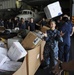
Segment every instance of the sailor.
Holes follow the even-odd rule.
[[[50,24],[50,30],[46,30],[48,31],[44,34],[46,38],[46,44],[45,44],[43,56],[44,56],[44,60],[46,63],[46,67],[50,66],[48,67],[52,68],[55,64],[56,66],[57,61],[56,63],[55,58],[59,59],[58,58],[58,42],[62,42],[61,35],[60,37],[60,33],[56,28],[55,30],[56,25],[55,21],[52,21],[51,19]],[[50,68],[50,70],[51,70],[51,69]]]
[[[71,40],[70,36],[72,32],[72,24],[70,20],[66,17],[64,17],[62,18],[63,24],[63,25],[61,29],[60,28],[61,35],[63,38],[63,45],[61,46],[60,44],[59,51],[59,60],[60,60],[64,62],[68,62],[69,61],[70,49],[71,44]]]

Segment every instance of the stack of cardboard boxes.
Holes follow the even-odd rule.
[[[18,64],[19,64],[19,66],[22,66],[13,75],[34,75],[37,70],[38,70],[39,67],[40,66],[42,58],[43,59],[43,50],[44,50],[45,41],[42,40],[43,37],[44,37],[43,33],[45,30],[43,30],[43,32],[40,31],[36,31],[36,32],[29,32],[26,37],[24,38],[24,40],[21,39],[21,38],[19,38],[17,35],[16,37],[13,38],[9,38],[9,39],[8,38],[6,42],[7,42],[7,47],[5,49],[2,48],[0,48],[2,50],[2,52],[5,52],[6,51],[6,55],[9,58],[9,60],[7,60],[7,58],[5,56],[3,56],[5,59],[3,60],[3,62],[8,61],[5,63],[4,66],[1,67],[0,69],[3,69],[8,71],[9,70],[9,71],[12,70],[12,71],[15,71],[18,68]],[[22,65],[21,65],[21,63],[17,62],[19,59],[21,59],[22,57],[24,57],[24,61],[23,62]],[[9,62],[13,63],[13,64],[9,64]],[[9,49],[9,51],[4,49],[5,49]],[[14,64],[14,62],[17,62],[17,64],[16,63]],[[15,67],[16,64],[17,68]],[[7,68],[10,67],[11,69]],[[11,61],[14,61],[14,62],[11,62]],[[12,65],[14,65],[13,68]],[[6,68],[4,68],[6,66]],[[23,49],[23,48],[25,48]],[[22,53],[22,52],[24,52]],[[28,52],[26,53],[26,52]],[[46,28],[47,29],[47,28]],[[49,28],[48,29],[49,29]],[[1,52],[1,51],[0,51]],[[1,54],[2,54],[2,53]],[[27,54],[27,55],[26,54]],[[14,69],[15,68],[15,69]]]
[[[26,37],[22,42],[23,47],[26,49],[27,53],[26,59],[28,60],[26,60],[27,64],[27,74],[30,75],[34,75],[37,70],[39,67],[41,62],[40,57],[40,45],[42,41],[41,39],[36,36],[33,32],[29,32],[27,36]]]
[[[10,38],[7,40],[7,45],[8,47],[7,47],[10,50],[6,52],[7,53],[7,55],[9,57],[9,59],[11,59],[13,61],[17,62],[17,65],[16,65],[16,63],[14,64],[14,62],[12,62],[14,64],[14,67],[10,69],[8,67],[12,67],[12,64],[8,64],[9,62],[11,62],[10,60],[8,62],[6,62],[6,64],[3,67],[0,68],[5,70],[12,70],[15,71],[18,68],[18,64],[19,64],[19,66],[21,66],[13,75],[34,75],[36,71],[37,71],[41,63],[41,60],[43,59],[43,50],[44,50],[45,41],[42,40],[43,37],[44,37],[43,32],[40,31],[37,31],[35,33],[34,32],[29,32],[26,37],[24,38],[24,40],[21,39],[22,38],[14,37],[14,38]],[[20,58],[24,57],[24,60],[23,62],[22,65],[21,65],[21,63],[17,62]],[[17,68],[15,67],[15,65],[17,66]],[[22,51],[25,51],[22,53]],[[6,68],[4,68],[6,66]],[[19,42],[21,42],[19,43]],[[23,48],[25,48],[23,49]],[[26,53],[26,52],[28,52]],[[26,54],[28,54],[26,55]],[[45,31],[45,30],[44,30]],[[5,60],[5,59],[4,60]],[[5,61],[4,61],[5,62]],[[14,69],[15,68],[15,69]]]
[[[0,54],[4,53],[2,54],[6,54],[6,56],[7,56],[9,60],[7,60],[7,59],[4,55],[3,58],[2,56],[3,60],[1,63],[3,64],[2,68],[1,66],[0,69],[8,71],[17,71],[12,75],[34,75],[35,73],[38,69],[41,63],[41,62],[42,57],[43,53],[44,48],[43,50],[45,42],[40,39],[42,39],[44,35],[43,36],[42,32],[38,31],[36,33],[32,32],[29,32],[25,38],[23,39],[25,40],[20,40],[22,39],[17,37],[11,38],[10,37],[7,41],[7,47],[5,48],[0,48],[2,51],[0,51],[1,52],[3,52]],[[24,59],[22,63],[19,59],[23,58],[24,56]],[[8,49],[10,50],[7,50]]]
[[[44,49],[42,47],[44,46],[41,47],[42,40],[34,33],[33,32],[29,32],[25,39],[21,42],[22,46],[26,49],[27,53],[26,58],[25,56],[22,66],[12,75],[34,75],[35,73],[38,69],[41,63],[41,51],[42,53],[41,48]]]

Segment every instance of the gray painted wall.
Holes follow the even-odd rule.
[[[74,16],[74,5],[73,3],[72,12],[72,16]]]
[[[0,1],[0,9],[6,9],[11,8],[15,8],[15,4],[16,0],[9,0],[5,1]]]
[[[74,0],[73,1],[72,12],[72,16],[74,16]]]

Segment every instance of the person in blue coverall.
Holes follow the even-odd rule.
[[[55,58],[59,59],[58,58],[58,42],[62,42],[61,35],[60,37],[60,33],[56,28],[55,30],[56,25],[55,21],[52,21],[51,19],[50,24],[50,29],[46,31],[44,35],[45,35],[46,44],[45,45],[43,55],[45,63],[46,61],[46,66],[49,66],[50,68],[50,73],[52,68],[54,65],[56,65],[57,61],[56,63]]]
[[[69,60],[70,50],[71,42],[70,35],[72,32],[72,24],[70,20],[69,21],[67,17],[63,17],[62,19],[63,23],[63,25],[61,29],[60,28],[61,35],[63,38],[63,45],[61,46],[60,44],[59,49],[59,60],[63,61],[64,62],[68,62]]]

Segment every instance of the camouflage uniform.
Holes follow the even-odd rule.
[[[43,56],[44,56],[44,60],[48,66],[49,64],[51,69],[56,63],[55,58],[58,58],[58,42],[62,42],[62,38],[60,36],[60,32],[59,31],[55,29],[56,30],[48,30],[47,33],[46,44],[45,44]]]

